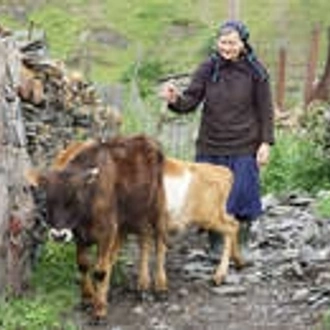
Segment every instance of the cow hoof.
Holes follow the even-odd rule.
[[[156,291],[155,294],[155,299],[160,302],[167,301],[168,299],[168,292],[166,291]]]
[[[151,292],[145,291],[137,291],[136,296],[138,301],[141,302],[148,302],[153,300],[153,298],[151,294],[149,293]]]
[[[89,322],[88,322],[90,326],[106,326],[107,324],[107,322],[105,317],[96,316],[92,318],[91,318]]]
[[[216,276],[217,275],[213,276],[212,280],[212,284],[215,286],[220,286],[224,281],[225,277],[224,275]]]
[[[247,264],[245,261],[240,260],[240,261],[234,263],[234,266],[236,270],[240,270],[247,266],[248,266],[248,262]]]

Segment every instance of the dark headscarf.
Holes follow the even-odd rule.
[[[249,42],[250,33],[247,27],[243,22],[236,20],[229,20],[221,24],[218,30],[218,37],[222,35],[226,31],[233,30],[237,32],[244,45],[245,51],[245,55],[248,61],[251,65],[253,69],[257,76],[263,80],[268,79],[268,73],[259,61],[252,47]],[[215,64],[215,68],[212,79],[214,81],[218,80],[220,64],[221,64],[221,57],[217,53],[214,57],[216,61]]]
[[[240,21],[234,20],[229,20],[220,25],[218,32],[218,36],[219,36],[226,30],[233,30],[237,31],[241,40],[242,40],[245,46],[248,42],[248,41],[250,34],[245,24]]]

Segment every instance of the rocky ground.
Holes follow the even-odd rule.
[[[134,263],[126,269],[129,279],[124,287],[114,288],[111,295],[107,325],[95,327],[88,325],[86,314],[78,312],[74,314],[74,320],[83,330],[222,330],[325,330],[330,328],[323,320],[329,307],[330,299],[330,219],[317,218],[313,211],[314,200],[309,197],[292,195],[277,200],[270,196],[264,198],[265,215],[253,225],[247,258],[254,263],[238,272],[232,266],[225,283],[218,287],[211,286],[210,279],[214,266],[208,259],[204,251],[207,241],[206,233],[202,233],[192,230],[173,238],[172,247],[169,252],[167,266],[170,284],[169,295],[165,301],[157,301],[152,296],[142,302],[137,299],[133,289],[136,273]]]

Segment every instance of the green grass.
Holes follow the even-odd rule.
[[[75,305],[80,302],[80,290],[78,284],[78,274],[76,266],[75,249],[73,243],[67,244],[59,244],[51,242],[47,242],[41,251],[41,257],[33,274],[31,285],[31,289],[22,297],[17,298],[13,297],[7,299],[4,297],[0,297],[0,330],[76,330],[80,329],[79,325],[74,322],[73,314]],[[111,282],[111,286],[123,285],[126,280],[126,271],[125,271],[127,256],[120,255],[120,260],[114,268]]]
[[[91,55],[91,79],[102,82],[118,81],[131,65],[146,58],[164,62],[167,73],[180,72],[190,72],[203,55],[201,51],[214,34],[218,24],[226,18],[228,10],[228,3],[215,0],[166,0],[162,1],[154,0],[103,0],[90,1],[84,0],[65,0],[60,2],[53,0],[40,0],[38,7],[32,6],[33,0],[21,0],[22,4],[28,6],[26,21],[17,19],[6,12],[0,17],[0,22],[13,28],[27,28],[29,20],[33,20],[38,28],[44,29],[47,33],[52,55],[64,61],[74,54],[82,54],[87,48]],[[322,49],[326,48],[326,35],[325,30],[328,24],[329,0],[291,0],[283,2],[257,0],[249,3],[241,3],[240,16],[249,26],[253,43],[262,45],[269,49],[264,60],[272,66],[276,60],[276,50],[279,45],[284,43],[290,47],[295,60],[306,60],[306,52],[300,51],[308,48],[311,28],[318,22],[324,32],[321,41]],[[100,45],[89,40],[83,41],[83,35],[96,28],[107,28],[115,31],[127,41],[127,48],[119,49],[113,45]],[[325,59],[325,52],[320,52],[321,62]],[[12,2],[4,0],[3,6]],[[300,50],[295,53],[293,47]]]
[[[330,330],[330,311],[329,311],[324,314],[324,315],[320,326],[315,329],[317,330]]]
[[[83,21],[82,17],[73,16],[63,8],[62,10],[56,6],[53,7],[50,5],[32,13],[29,18],[36,24],[36,26],[41,28],[46,27],[45,30],[50,48],[52,57],[56,58],[59,57],[64,57],[75,49],[75,43],[79,36],[79,32],[83,26]]]
[[[325,192],[321,193],[318,194],[315,206],[315,210],[318,215],[324,218],[329,218],[330,216],[330,191],[323,191]]]
[[[17,329],[26,330],[71,330],[76,329],[76,327],[71,320],[61,320],[63,312],[66,308],[63,301],[63,296],[58,295],[49,297],[45,295],[39,294],[31,299],[20,299],[12,300],[8,302],[4,301],[1,302],[0,313],[1,311],[0,321],[3,328],[1,329],[12,330],[19,330]]]
[[[71,330],[76,329],[72,321],[67,316],[71,313],[78,296],[75,281],[74,250],[72,246],[65,246],[48,243],[44,248],[41,259],[36,268],[33,274],[32,285],[31,291],[19,299],[13,297],[7,300],[3,297],[0,306],[0,328],[7,330]]]

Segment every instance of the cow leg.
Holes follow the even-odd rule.
[[[138,279],[137,288],[142,297],[150,288],[150,282],[149,263],[151,244],[151,239],[149,234],[142,234],[139,238],[140,253],[139,268]]]
[[[167,248],[162,235],[157,235],[156,244],[156,250],[157,254],[156,259],[156,270],[155,285],[155,289],[157,293],[163,293],[167,292],[167,278],[165,266],[166,258],[166,252]]]
[[[230,258],[231,252],[231,247],[232,243],[231,240],[230,235],[226,234],[224,234],[224,240],[222,256],[221,257],[219,263],[213,276],[213,280],[216,285],[220,285],[222,283],[226,276],[228,272]]]
[[[107,299],[109,287],[109,282],[111,275],[113,266],[117,259],[119,250],[121,245],[121,239],[117,233],[113,233],[113,239],[110,240],[111,243],[109,245],[109,240],[98,244],[97,257],[97,261],[94,272],[95,293],[95,297],[93,306],[94,308],[93,313],[94,321],[98,322],[103,319],[104,319],[107,313]]]
[[[217,219],[213,221],[210,229],[215,231],[224,236],[224,245],[221,257],[213,278],[215,284],[219,285],[222,283],[228,272],[230,258],[233,257],[235,264],[244,264],[240,256],[238,247],[237,246],[237,238],[238,226],[235,227],[235,223],[229,215],[224,215],[222,219]]]
[[[81,297],[81,303],[80,307],[83,309],[86,309],[90,307],[93,301],[95,292],[94,288],[90,274],[91,268],[91,263],[89,259],[89,248],[81,244],[77,244],[77,248],[76,257],[77,261],[78,269],[81,275],[80,283]]]

